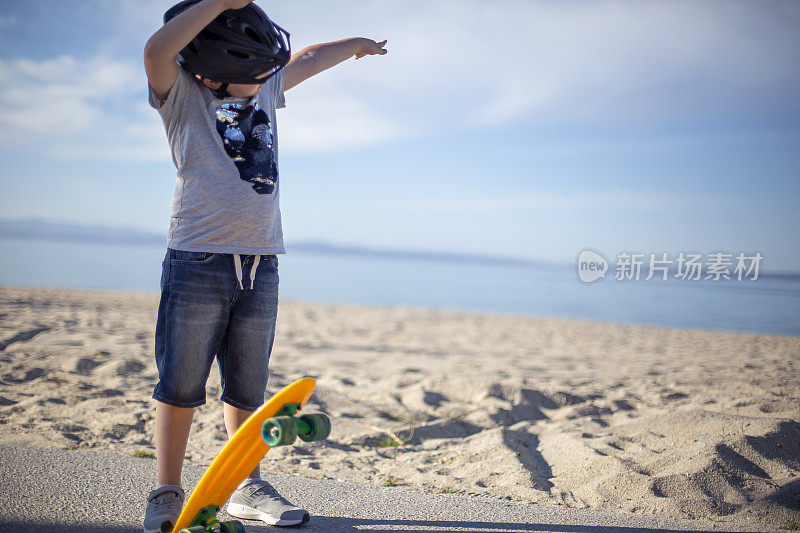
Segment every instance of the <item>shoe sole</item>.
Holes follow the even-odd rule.
[[[308,513],[304,514],[302,519],[298,521],[275,519],[271,516],[254,508],[241,504],[229,503],[226,510],[229,514],[237,518],[251,520],[260,520],[270,525],[281,526],[301,526],[305,524],[309,521],[310,517]]]

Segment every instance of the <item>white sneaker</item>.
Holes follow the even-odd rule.
[[[293,505],[278,493],[269,483],[262,479],[256,478],[246,480],[238,487],[229,500],[226,510],[230,515],[241,519],[260,520],[270,525],[285,526],[301,526],[309,521],[309,513],[305,510]]]
[[[170,532],[177,520],[181,512],[184,503],[185,495],[183,488],[175,486],[166,486],[153,490],[148,497],[148,501],[144,523],[144,533],[155,533]]]

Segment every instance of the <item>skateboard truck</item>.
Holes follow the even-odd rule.
[[[302,406],[297,403],[289,403],[283,405],[274,417],[265,420],[262,426],[262,437],[265,443],[271,447],[289,445],[293,443],[297,437],[306,442],[324,440],[329,436],[331,427],[329,417],[321,413],[314,413],[296,417]]]

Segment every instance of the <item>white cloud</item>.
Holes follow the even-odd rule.
[[[12,111],[0,114],[0,141],[7,147],[27,148],[31,146],[31,139],[36,139],[37,151],[45,142],[53,156],[66,158],[117,159],[130,160],[161,160],[168,155],[163,130],[156,114],[148,111],[146,104],[135,105],[136,100],[143,98],[144,79],[142,69],[134,64],[105,57],[98,57],[82,60],[69,55],[63,55],[55,58],[38,61],[23,59],[12,61],[0,61],[0,76],[9,87],[5,93],[7,105]]]
[[[800,87],[800,33],[795,31],[800,18],[799,9],[777,2],[561,2],[461,0],[411,2],[341,1],[333,11],[320,2],[270,6],[280,21],[293,32],[295,46],[352,35],[388,39],[389,55],[340,66],[312,81],[296,105],[348,95],[359,102],[381,123],[392,123],[394,135],[405,137],[450,132],[466,128],[637,124],[647,126],[744,116],[798,108],[794,95]],[[322,122],[333,123],[340,112],[333,106],[316,114]],[[362,133],[363,141],[370,142],[369,132]]]
[[[513,194],[494,194],[490,197],[475,198],[471,197],[450,197],[438,199],[424,199],[411,201],[406,204],[407,209],[435,212],[476,212],[519,209],[529,211],[533,210],[560,213],[568,213],[592,211],[602,211],[627,212],[634,211],[647,212],[676,210],[681,211],[699,204],[698,199],[681,194],[674,194],[611,190],[612,191],[576,192],[525,191]]]
[[[356,148],[372,145],[378,145],[400,136],[399,125],[381,113],[368,103],[361,102],[356,98],[338,92],[332,94],[324,95],[313,93],[306,97],[293,98],[292,94],[287,95],[287,112],[278,111],[279,134],[280,151],[301,152],[310,152]]]
[[[493,128],[599,128],[633,124],[646,131],[669,125],[734,117],[773,116],[799,109],[795,95],[800,89],[800,8],[790,2],[674,1],[619,1],[575,2],[496,0],[410,0],[402,3],[373,0],[341,0],[333,10],[328,2],[317,0],[300,3],[260,3],[274,19],[291,32],[295,51],[307,45],[356,35],[388,40],[388,55],[344,63],[288,92],[286,110],[279,113],[281,149],[290,152],[342,150],[471,130],[489,131]],[[106,158],[162,159],[167,152],[157,115],[149,109],[139,112],[145,81],[140,50],[172,0],[143,0],[138,3],[98,0],[92,5],[102,10],[109,22],[95,57],[86,59],[65,55],[45,60],[0,60],[0,69],[12,111],[1,118],[3,144],[22,143],[20,135],[35,134],[54,143],[55,152],[74,157],[81,153],[93,153],[92,142]]]

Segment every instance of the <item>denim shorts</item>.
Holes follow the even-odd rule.
[[[278,305],[278,261],[275,255],[261,255],[252,284],[247,278],[242,288],[238,279],[233,254],[181,251],[168,248],[162,265],[161,292],[155,336],[155,356],[159,378],[152,397],[156,400],[177,407],[191,408],[203,405],[206,399],[206,384],[214,358],[218,361],[221,378],[221,400],[237,408],[252,411],[263,403],[268,375],[268,365],[274,339]],[[256,257],[251,255],[240,255],[241,270],[249,274]]]

